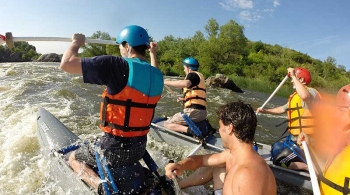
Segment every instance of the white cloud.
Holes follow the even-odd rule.
[[[272,18],[272,15],[276,7],[280,6],[280,0],[223,0],[223,1],[219,3],[222,8],[228,11],[232,11],[236,13],[240,19],[244,22],[256,22],[264,18],[263,16],[270,15]]]
[[[223,9],[230,11],[233,9],[228,5],[224,3],[220,2],[219,4],[221,5]]]
[[[244,9],[252,9],[254,7],[253,2],[253,0],[226,0],[223,2],[218,3],[225,9],[228,10],[234,10],[235,8]]]
[[[276,7],[280,5],[279,0],[273,0],[273,6]]]
[[[263,12],[269,12],[270,13],[274,11],[274,9],[264,9]]]
[[[246,10],[242,11],[239,14],[239,18],[244,21],[254,22],[258,21],[263,17],[257,12],[253,12]]]
[[[251,21],[251,17],[252,17],[250,12],[248,11],[242,11],[241,13],[240,11],[239,17],[243,20]]]

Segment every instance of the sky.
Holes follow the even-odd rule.
[[[226,24],[230,19],[245,27],[244,33],[249,41],[259,41],[270,44],[277,44],[306,54],[322,61],[326,60],[329,56],[335,58],[337,65],[343,65],[350,71],[350,0],[344,0],[206,0],[93,0],[12,0],[8,1],[0,0],[2,8],[0,15],[3,20],[0,24],[0,34],[5,35],[6,32],[11,32],[14,37],[70,37],[75,33],[83,33],[88,37],[97,31],[108,32],[111,36],[116,37],[120,30],[127,25],[136,24],[148,29],[149,34],[158,42],[168,35],[184,38],[192,37],[197,30],[205,33],[204,28],[210,18],[214,18],[220,26]],[[28,42],[34,45],[39,53],[63,53],[70,43],[58,42]]]

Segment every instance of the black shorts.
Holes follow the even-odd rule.
[[[145,187],[144,171],[142,166],[139,161],[143,156],[145,152],[146,147],[146,143],[136,139],[130,139],[131,141],[122,140],[109,135],[105,135],[100,138],[102,139],[95,141],[97,142],[83,144],[76,150],[75,155],[75,159],[85,163],[97,172],[97,165],[96,161],[95,152],[97,149],[100,159],[105,158],[107,162],[108,166],[119,191],[118,195],[119,194],[134,194],[139,190],[143,191]]]
[[[92,146],[91,144],[87,143],[82,145],[75,151],[75,159],[88,165],[95,169],[97,167],[96,160],[94,152],[95,150]]]
[[[305,155],[303,151],[299,151],[299,153],[297,154],[293,152],[290,148],[285,148],[274,158],[273,163],[273,164],[287,168],[290,164],[292,162],[304,162],[301,158],[305,159]]]
[[[122,138],[114,136],[109,134],[106,134],[98,140],[94,142],[81,145],[75,152],[75,159],[79,161],[83,162],[93,167],[97,167],[95,154],[96,148],[101,159],[104,157],[109,165],[114,166],[119,166],[124,165],[131,164],[140,160],[143,156],[145,154],[147,138],[142,137],[140,138]]]

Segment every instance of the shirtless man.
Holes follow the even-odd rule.
[[[227,104],[221,107],[218,112],[219,120],[219,132],[221,136],[224,148],[228,148],[221,153],[211,154],[190,156],[177,163],[169,163],[165,168],[166,176],[173,180],[174,175],[181,176],[185,170],[195,170],[201,167],[206,167],[199,171],[210,170],[214,173],[223,170],[225,174],[224,182],[221,190],[214,182],[215,194],[223,194],[227,195],[232,194],[242,194],[247,195],[251,194],[258,195],[274,195],[277,193],[276,188],[276,182],[273,174],[266,162],[252,147],[257,121],[255,113],[251,106],[240,101]],[[218,178],[213,178],[215,182]]]

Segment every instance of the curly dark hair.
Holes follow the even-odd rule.
[[[257,120],[256,115],[253,109],[250,104],[246,104],[242,101],[235,101],[237,102],[232,102],[221,106],[217,112],[219,118],[225,126],[232,124],[234,128],[234,133],[237,138],[238,139],[246,143],[253,143],[254,139],[255,132],[257,125]]]

